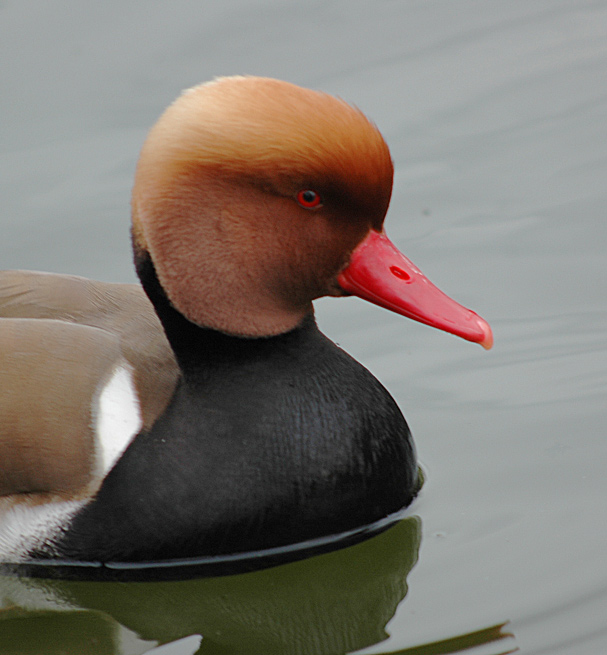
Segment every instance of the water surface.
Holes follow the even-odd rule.
[[[385,382],[410,420],[427,481],[406,522],[363,544],[336,553],[258,573],[187,582],[115,585],[5,580],[0,587],[0,653],[144,653],[160,645],[157,653],[346,653],[433,652],[593,654],[607,651],[606,511],[607,269],[605,208],[607,204],[607,2],[584,0],[519,0],[501,4],[472,0],[294,2],[286,0],[148,3],[11,2],[0,4],[2,115],[0,123],[2,196],[0,266],[75,273],[109,281],[133,281],[128,238],[129,192],[137,153],[148,127],[181,89],[220,74],[247,73],[269,75],[329,91],[357,104],[376,121],[391,146],[397,173],[387,228],[393,240],[439,286],[492,322],[497,343],[491,353],[355,300],[322,300],[316,311],[322,328]]]

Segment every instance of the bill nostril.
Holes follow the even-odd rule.
[[[406,281],[410,280],[412,278],[411,277],[407,272],[396,266],[391,266],[390,269],[391,272],[394,276]]]

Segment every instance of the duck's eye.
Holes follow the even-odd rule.
[[[312,190],[308,189],[306,190],[302,190],[297,193],[297,202],[303,207],[309,209],[315,208],[321,206],[322,202],[319,194]]]

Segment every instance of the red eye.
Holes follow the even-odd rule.
[[[300,205],[305,208],[309,209],[319,207],[322,203],[320,195],[316,192],[308,189],[297,192],[297,200]]]

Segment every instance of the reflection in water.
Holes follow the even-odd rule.
[[[351,547],[292,563],[246,574],[193,580],[156,582],[90,582],[0,576],[0,652],[4,655],[80,655],[90,653],[97,655],[192,655],[196,653],[211,655],[341,655],[384,641],[388,636],[384,628],[407,593],[406,577],[417,562],[421,536],[421,520],[411,516],[373,538]],[[494,655],[505,655],[517,649],[505,645],[510,635],[504,632],[504,624],[460,636],[396,652],[385,650],[396,655],[439,655],[466,651],[481,645],[494,645]]]
[[[446,655],[452,653],[459,653],[482,646],[495,646],[498,650],[483,650],[483,654],[508,655],[519,651],[518,647],[512,644],[514,637],[511,633],[504,631],[508,623],[504,623],[480,630],[450,638],[397,651],[391,651],[384,655]]]
[[[256,655],[261,654],[315,655],[344,653],[363,648],[386,639],[385,627],[407,592],[406,577],[417,561],[421,532],[420,519],[413,517],[402,521],[378,536],[348,548],[286,565],[242,575],[174,582],[83,582],[0,577],[0,596],[4,610],[0,614],[0,653],[13,655],[74,653],[119,654],[144,653],[156,644],[165,644],[193,635],[203,635],[200,653]],[[192,653],[191,643],[183,645],[167,652],[181,655]]]

